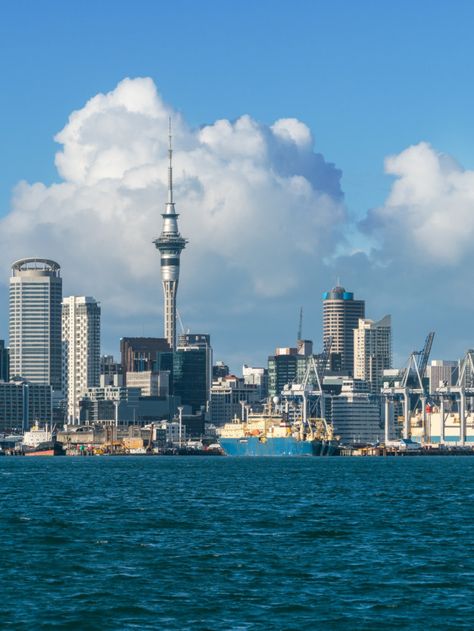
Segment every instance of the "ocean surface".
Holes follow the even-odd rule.
[[[0,458],[0,629],[178,629],[182,630],[419,629],[474,629],[474,457],[245,459],[192,457],[5,458]]]

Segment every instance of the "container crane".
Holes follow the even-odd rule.
[[[403,438],[408,440],[410,432],[410,414],[412,410],[412,396],[417,394],[422,407],[424,433],[426,434],[426,407],[427,393],[423,382],[423,378],[428,362],[435,334],[434,332],[430,332],[426,338],[424,346],[421,351],[414,351],[410,354],[405,368],[401,376],[400,385],[386,388],[382,388],[382,394],[385,399],[385,441],[389,441],[390,427],[389,429],[390,413],[390,404],[395,400],[402,400],[404,413]],[[413,407],[414,410],[417,407],[418,401]]]
[[[459,444],[464,447],[466,441],[467,417],[468,412],[467,407],[467,399],[472,399],[474,396],[474,389],[471,376],[470,384],[466,385],[468,372],[474,376],[474,349],[469,349],[460,363],[460,367],[457,381],[455,386],[444,385],[437,388],[436,391],[440,398],[440,409],[441,423],[440,442],[444,442],[445,438],[445,424],[446,420],[445,407],[445,403],[446,399],[459,399],[458,405],[460,421],[460,437]]]

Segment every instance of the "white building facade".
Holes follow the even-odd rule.
[[[370,391],[374,394],[379,394],[380,390],[383,385],[383,376],[384,370],[390,369],[392,365],[392,349],[391,316],[388,315],[376,322],[368,319],[359,319],[358,328],[354,330],[354,378],[366,381],[370,387]]]
[[[62,333],[63,355],[63,378],[65,394],[67,401],[67,415],[69,423],[77,423],[79,419],[79,401],[87,388],[98,386],[100,381],[100,318],[101,312],[99,304],[94,298],[82,296],[71,296],[64,299],[62,305]]]
[[[51,385],[54,390],[61,391],[61,313],[62,283],[59,264],[49,259],[35,258],[26,258],[15,262],[12,266],[9,293],[9,334],[10,356],[10,376],[23,378],[32,383]]]

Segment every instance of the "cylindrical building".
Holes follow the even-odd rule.
[[[9,333],[10,357],[10,377],[20,376],[34,383],[50,384],[54,390],[61,390],[61,317],[62,283],[59,264],[52,260],[40,258],[26,258],[16,261],[12,266],[12,274],[10,280]]]
[[[345,375],[353,376],[354,367],[354,331],[358,326],[359,318],[365,318],[365,301],[361,300],[354,300],[354,293],[348,292],[342,286],[336,286],[331,291],[323,293],[323,341],[325,344],[329,337],[332,337],[331,354],[336,353],[340,353],[341,357],[341,369]]]

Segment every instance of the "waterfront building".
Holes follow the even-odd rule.
[[[81,423],[129,424],[137,424],[142,425],[164,419],[170,419],[174,417],[181,403],[180,397],[166,396],[142,396],[140,387],[118,387],[110,386],[102,388],[88,388],[80,401],[80,417]],[[184,406],[185,413],[191,413],[191,408]]]
[[[127,372],[157,371],[164,370],[172,370],[172,355],[170,347],[166,339],[162,338],[146,337],[123,337],[120,341],[121,360],[124,384],[126,385]]]
[[[67,413],[68,423],[79,423],[79,401],[86,388],[99,386],[100,376],[100,320],[101,310],[97,301],[93,297],[77,296],[63,298],[62,308],[63,377],[64,391],[67,402]]]
[[[0,340],[0,381],[6,382],[9,381],[9,349],[5,345],[4,340]]]
[[[341,393],[331,398],[331,420],[333,424],[335,435],[340,436],[343,445],[363,444],[373,444],[384,438],[384,431],[382,427],[380,406],[375,397],[371,396],[369,390],[369,386],[365,381],[354,379],[343,379]]]
[[[114,421],[117,425],[122,418],[124,409],[128,412],[130,408],[132,420],[138,418],[137,410],[138,406],[138,399],[140,395],[140,388],[134,388],[111,386],[104,387],[89,387],[84,390],[79,402],[80,414],[80,423],[89,423],[105,421]]]
[[[61,390],[62,382],[61,317],[62,283],[59,264],[49,259],[37,258],[26,258],[16,261],[12,266],[9,296],[9,321],[10,375],[14,377],[19,376],[32,383],[51,385],[54,390]]]
[[[27,431],[37,421],[42,424],[52,422],[52,390],[49,384],[35,384],[22,379],[16,379],[9,382],[0,382],[0,433]]]
[[[365,319],[365,300],[355,300],[353,293],[340,286],[336,286],[331,291],[323,293],[323,341],[325,345],[328,338],[332,338],[331,354],[340,352],[341,358],[341,371],[348,376],[352,376],[354,369],[354,331],[358,326],[359,319]]]
[[[153,242],[160,253],[161,274],[164,298],[164,336],[173,352],[176,348],[176,305],[180,266],[180,253],[186,246],[187,240],[182,237],[178,229],[178,214],[176,213],[173,195],[171,128],[170,123],[168,158],[169,156],[168,177],[168,197],[163,215],[163,225],[161,235]]]
[[[383,378],[384,370],[392,368],[392,351],[391,318],[389,314],[377,322],[367,319],[359,319],[358,326],[353,332],[354,338],[354,378],[366,381],[370,387],[370,391],[374,394],[379,394],[383,384]]]
[[[245,382],[244,378],[239,378],[233,375],[230,375],[214,381],[211,388],[210,409],[210,422],[216,426],[220,426],[232,421],[235,416],[241,419],[245,412],[245,406],[251,406],[257,403],[261,400],[261,388],[258,384]]]

